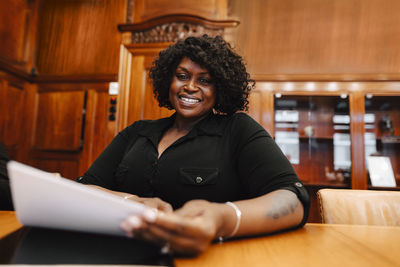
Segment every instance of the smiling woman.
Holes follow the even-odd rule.
[[[309,206],[308,195],[289,162],[271,137],[261,126],[242,111],[247,110],[249,93],[254,86],[254,81],[249,77],[242,59],[221,37],[206,36],[192,37],[182,40],[162,51],[154,62],[150,72],[155,94],[160,106],[176,110],[173,116],[153,121],[137,121],[119,133],[79,181],[96,186],[120,196],[128,201],[138,201],[153,208],[141,217],[132,216],[120,223],[128,236],[143,239],[161,246],[163,252],[193,255],[204,251],[213,240],[249,235],[263,234],[303,226],[307,219]]]

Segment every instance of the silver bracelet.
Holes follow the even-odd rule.
[[[241,221],[241,216],[242,214],[239,208],[233,203],[229,201],[224,204],[226,204],[232,207],[235,211],[237,219],[236,224],[233,231],[232,232],[229,236],[226,236],[229,238],[235,236],[239,228]],[[223,242],[224,237],[221,236],[218,238],[219,242]]]

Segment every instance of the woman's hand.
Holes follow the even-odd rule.
[[[172,213],[159,212],[155,213],[151,211],[146,212],[143,217],[131,216],[121,224],[122,229],[126,232],[128,236],[134,236],[168,248],[170,252],[187,255],[195,255],[205,250],[216,236],[222,224],[222,216],[218,209],[222,204],[213,203],[203,200],[193,200],[188,202],[180,209]]]
[[[238,216],[235,209],[230,205],[209,202],[204,200],[193,200],[186,203],[181,209],[168,213],[160,211],[156,212],[150,209],[145,211],[142,216],[131,216],[121,223],[121,228],[126,232],[128,236],[140,238],[159,245],[169,249],[170,252],[188,255],[195,255],[205,250],[210,244],[212,240],[219,236],[225,237],[240,236],[256,235],[274,232],[295,227],[299,225],[303,219],[304,209],[302,204],[294,192],[283,189],[270,192],[262,196],[251,199],[238,201],[235,202],[236,207],[240,210],[242,215]]]
[[[139,197],[135,195],[130,195],[132,196],[124,197],[128,200],[131,200],[142,203],[143,204],[151,208],[153,208],[159,211],[164,211],[162,212],[169,213],[173,211],[173,210],[172,206],[168,203],[164,201],[159,198],[149,198]]]

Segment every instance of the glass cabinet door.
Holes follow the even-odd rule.
[[[342,187],[350,187],[351,164],[351,154],[349,102],[347,95],[327,96],[312,96],[286,95],[276,94],[274,100],[275,117],[274,126],[274,134],[275,140],[294,167],[301,180],[306,184],[315,185],[322,185]]]
[[[377,189],[381,187],[395,187],[399,188],[400,182],[400,96],[380,96],[367,94],[365,98],[365,116],[364,120],[365,126],[365,147],[366,165],[368,173],[368,182],[370,187]]]

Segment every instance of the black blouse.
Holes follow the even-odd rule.
[[[170,146],[158,157],[157,146],[164,132],[173,125],[175,116],[153,121],[137,121],[119,133],[105,150],[95,161],[84,175],[77,180],[82,183],[98,185],[113,190],[130,193],[143,197],[158,197],[169,203],[175,208],[179,208],[186,202],[193,199],[204,199],[215,202],[233,201],[257,197],[278,189],[287,189],[295,193],[303,204],[305,211],[303,223],[307,220],[309,205],[309,200],[307,192],[297,176],[290,163],[269,134],[255,121],[244,113],[237,113],[231,116],[217,115],[211,113],[208,117],[197,123],[189,133],[176,141]]]

